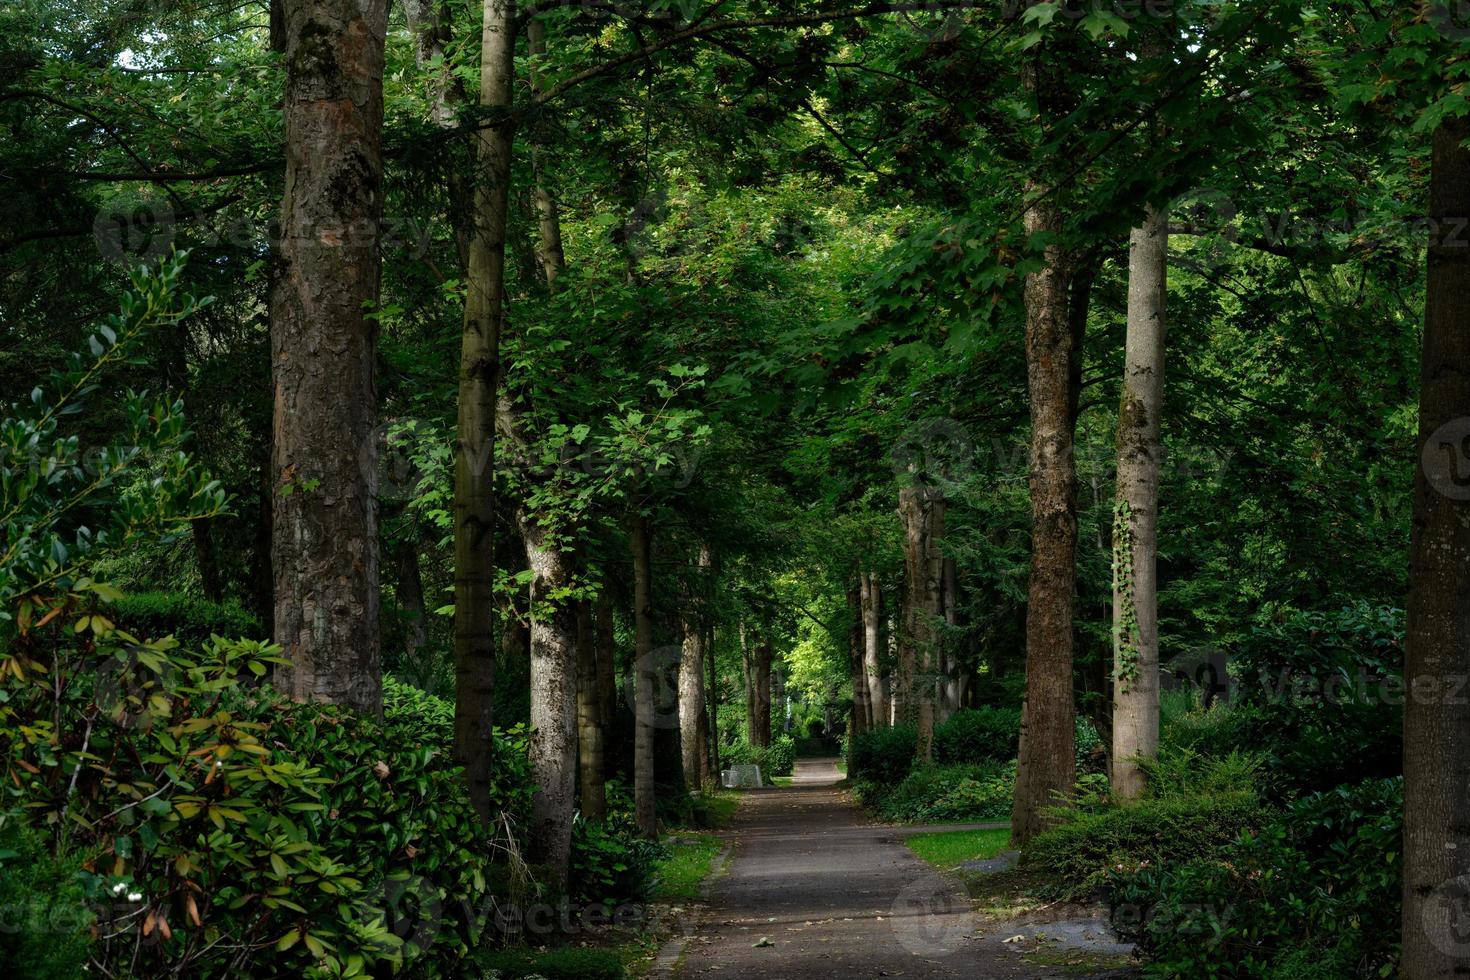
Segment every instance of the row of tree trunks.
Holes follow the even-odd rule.
[[[1156,565],[1166,320],[1168,213],[1150,208],[1143,224],[1131,233],[1124,376],[1117,435],[1117,467],[1113,541],[1113,693],[1110,785],[1121,799],[1137,799],[1145,789],[1145,775],[1140,763],[1157,755],[1159,739],[1159,661]]]
[[[847,593],[847,608],[850,625],[849,650],[849,669],[852,704],[849,735],[854,736],[875,727],[864,669],[864,635],[861,600],[861,583],[860,575],[852,580]]]
[[[967,702],[970,680],[970,671],[959,660],[953,642],[947,638],[940,645],[941,662],[940,693],[937,720],[940,724],[948,720]],[[953,558],[945,556],[942,560],[941,599],[942,618],[949,636],[954,636],[959,624],[959,599],[957,565]]]
[[[483,820],[490,819],[491,745],[493,718],[495,577],[493,539],[495,504],[493,481],[496,416],[498,406],[499,350],[505,291],[505,250],[514,130],[512,115],[516,13],[514,0],[483,0],[480,106],[494,115],[478,130],[473,218],[468,254],[467,287],[458,382],[458,413],[454,471],[454,605],[456,685],[455,756],[464,771],[471,802]]]
[[[375,716],[381,712],[380,669],[375,361],[376,325],[367,315],[377,303],[379,281],[378,243],[383,196],[383,81],[387,0],[285,0],[273,42],[285,52],[286,169],[277,267],[271,302],[271,340],[274,395],[272,453],[274,635],[292,664],[277,671],[276,684],[293,698],[341,703]]]
[[[604,819],[606,812],[605,777],[605,746],[604,733],[609,717],[602,713],[602,698],[599,686],[601,651],[598,644],[593,605],[588,599],[576,603],[577,655],[577,684],[576,705],[579,755],[580,807],[584,818],[595,821]]]

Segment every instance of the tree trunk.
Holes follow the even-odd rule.
[[[924,762],[932,761],[932,742],[935,717],[937,642],[942,563],[938,542],[943,533],[944,504],[935,489],[924,482],[923,474],[912,473],[913,482],[899,491],[899,511],[905,532],[906,637],[905,686],[911,701],[907,710],[918,731],[916,757]]]
[[[653,624],[650,532],[647,518],[639,513],[633,520],[631,545],[634,574],[634,610],[635,640],[634,659],[635,739],[634,771],[636,824],[643,835],[651,839],[657,838],[654,758],[657,670],[653,650]]]
[[[692,788],[706,785],[713,778],[708,751],[708,719],[706,712],[705,668],[708,607],[708,578],[712,565],[711,552],[707,545],[701,545],[697,562],[698,575],[690,606],[681,615],[683,642],[679,673],[679,714],[682,756],[685,778]]]
[[[530,860],[548,867],[552,884],[559,890],[565,888],[569,866],[577,759],[577,618],[575,606],[564,596],[574,585],[574,571],[569,556],[558,548],[552,535],[531,515],[523,513],[519,521],[532,577],[530,585],[530,761],[536,789],[532,801],[532,824],[530,832]]]
[[[406,535],[397,545],[398,584],[397,589],[398,602],[404,613],[404,650],[407,664],[417,664],[421,651],[428,642],[428,624],[425,607],[422,578],[418,548],[418,542],[414,537]]]
[[[863,665],[868,692],[873,727],[883,727],[890,724],[881,668],[883,647],[881,585],[877,573],[865,572],[860,576],[863,625]]]
[[[614,755],[609,748],[616,716],[617,698],[616,647],[614,629],[612,600],[605,587],[596,600],[595,617],[595,631],[598,713],[603,729],[604,757],[604,778],[613,768]]]
[[[212,602],[221,602],[223,598],[223,589],[216,551],[213,538],[212,523],[209,518],[200,518],[191,522],[191,527],[196,559],[200,575],[202,591],[207,599]]]
[[[851,626],[849,642],[849,669],[852,701],[851,720],[848,729],[849,738],[854,738],[873,726],[864,665],[864,635],[861,574],[852,580],[847,591],[847,608]]]
[[[1013,841],[1023,845],[1045,826],[1041,810],[1054,804],[1054,793],[1070,794],[1075,780],[1075,709],[1073,697],[1073,620],[1076,537],[1074,420],[1069,403],[1072,343],[1068,312],[1070,257],[1054,240],[1045,250],[1046,267],[1027,276],[1024,286],[1031,435],[1029,484],[1032,514],[1032,555],[1026,619],[1026,692],[1023,704],[1019,759],[1012,822]],[[1032,203],[1024,218],[1027,234],[1061,235],[1062,217],[1055,200],[1033,184],[1027,191]]]
[[[751,719],[750,740],[752,745],[763,748],[770,747],[771,738],[772,681],[771,672],[773,653],[769,644],[762,640],[753,647],[751,661],[751,687],[753,694],[751,701]]]
[[[455,757],[464,768],[470,799],[482,820],[489,820],[490,744],[493,722],[495,581],[493,535],[495,515],[493,479],[500,329],[503,315],[507,212],[514,128],[509,111],[513,97],[515,0],[484,0],[480,106],[498,115],[478,131],[477,171],[460,363],[454,493],[456,719],[455,724]]]
[[[384,46],[387,23],[387,0],[287,0],[282,7],[286,73],[284,107],[286,170],[278,269],[270,308],[274,393],[273,430],[274,515],[273,520],[274,634],[292,665],[277,670],[276,684],[293,698],[341,703],[375,716],[381,713],[374,369],[377,326],[364,314],[377,303],[383,171],[382,151]]]
[[[740,639],[741,659],[747,739],[753,745],[755,741],[757,724],[756,720],[758,699],[754,665],[754,650],[749,641],[749,635],[743,621],[740,625]]]
[[[1168,237],[1167,214],[1150,208],[1142,226],[1131,233],[1125,366],[1117,439],[1117,468],[1113,542],[1113,686],[1111,784],[1113,792],[1125,801],[1141,797],[1146,778],[1139,762],[1156,757],[1159,743],[1159,663],[1156,562],[1165,353]]]
[[[970,675],[961,662],[954,638],[959,623],[957,569],[955,559],[945,556],[942,561],[941,596],[940,604],[943,620],[948,629],[946,638],[940,646],[944,665],[941,674],[942,694],[937,722],[942,724],[950,719],[965,703],[968,695]]]
[[[1463,919],[1470,893],[1470,709],[1461,691],[1470,670],[1470,493],[1465,462],[1470,436],[1470,262],[1466,225],[1470,212],[1470,120],[1453,117],[1442,122],[1434,135],[1430,203],[1431,230],[1421,372],[1418,457],[1415,479],[1406,644],[1404,737],[1405,807],[1401,977],[1411,980],[1465,975],[1469,951]]]
[[[720,698],[717,671],[717,659],[715,645],[715,637],[712,620],[710,616],[711,622],[707,624],[709,631],[707,635],[708,695],[708,754],[711,779],[718,783],[721,768],[718,717]]]
[[[606,816],[604,722],[601,713],[601,701],[599,689],[599,654],[593,608],[589,600],[579,600],[576,606],[577,650],[577,689],[576,704],[579,754],[580,805],[582,815],[587,820],[602,821]]]

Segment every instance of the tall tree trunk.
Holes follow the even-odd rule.
[[[612,600],[605,586],[596,600],[595,613],[595,631],[598,713],[603,729],[604,757],[604,777],[612,770],[614,758],[609,746],[616,715],[617,695],[616,651]]]
[[[223,589],[216,551],[214,543],[212,521],[208,518],[202,518],[191,522],[191,528],[196,560],[200,574],[202,591],[207,599],[213,602],[221,602],[223,598]]]
[[[1048,234],[1054,238],[1045,251],[1046,267],[1027,276],[1024,286],[1031,435],[1029,484],[1032,515],[1032,556],[1026,618],[1026,692],[1023,704],[1019,759],[1012,822],[1013,840],[1022,845],[1044,828],[1043,809],[1054,804],[1054,793],[1070,794],[1075,780],[1075,708],[1073,696],[1073,619],[1077,525],[1073,417],[1069,402],[1073,353],[1068,308],[1071,258],[1055,240],[1062,232],[1062,215],[1053,197],[1034,184],[1027,189],[1032,203],[1025,216],[1027,235]]]
[[[513,95],[515,0],[484,0],[483,14],[480,107],[496,114],[478,133],[474,218],[468,258],[467,289],[460,361],[454,489],[456,724],[455,757],[464,768],[470,799],[482,821],[490,818],[491,744],[493,717],[495,580],[493,534],[495,515],[493,480],[500,330],[503,319],[506,228],[514,129],[510,111]]]
[[[553,885],[564,889],[569,868],[577,758],[577,618],[574,604],[564,597],[575,584],[571,557],[559,549],[552,534],[531,515],[523,512],[520,525],[532,578],[530,585],[530,721],[532,730],[529,755],[536,789],[532,801],[530,860],[547,866]]]
[[[721,770],[718,713],[720,699],[717,670],[714,627],[712,615],[707,625],[709,631],[707,635],[708,695],[708,754],[711,779],[718,783]]]
[[[281,24],[286,66],[285,100],[286,171],[279,254],[271,307],[274,396],[273,429],[273,516],[274,634],[292,665],[277,670],[277,685],[295,699],[342,703],[372,715],[381,713],[375,422],[375,321],[365,315],[378,299],[378,242],[383,194],[382,125],[387,0],[285,0]]]
[[[604,725],[599,688],[599,654],[592,602],[580,599],[576,607],[577,647],[577,715],[581,812],[585,819],[597,821],[604,819],[606,815]]]
[[[772,678],[772,664],[773,654],[771,646],[763,639],[753,646],[751,661],[751,680],[752,696],[750,740],[752,745],[763,748],[769,747],[771,742]]]
[[[741,659],[747,739],[753,745],[756,737],[758,696],[755,675],[755,654],[750,642],[746,625],[742,622],[739,629],[740,639]]]
[[[640,513],[635,515],[632,526],[631,545],[634,574],[634,623],[635,627],[634,672],[635,727],[634,775],[636,824],[643,835],[651,839],[657,837],[654,758],[657,670],[653,653],[653,624],[650,529],[647,518]]]
[[[943,532],[944,504],[935,489],[923,482],[923,474],[913,473],[913,483],[899,491],[899,511],[905,534],[906,625],[909,675],[905,680],[911,702],[908,711],[918,730],[916,754],[921,761],[931,761],[937,687],[936,682],[937,631],[942,565],[938,544]]]
[[[864,571],[861,575],[861,596],[863,627],[863,664],[873,727],[885,727],[890,723],[882,675],[883,640],[881,584],[877,573]]]
[[[1137,799],[1145,789],[1145,776],[1139,762],[1156,757],[1159,743],[1159,663],[1156,561],[1165,355],[1168,235],[1167,214],[1150,207],[1143,225],[1131,233],[1125,366],[1117,439],[1117,468],[1113,542],[1113,605],[1114,699],[1112,717],[1111,783],[1113,792],[1122,799]]]
[[[873,722],[864,667],[864,634],[861,577],[861,573],[849,583],[847,595],[847,608],[851,625],[849,641],[849,669],[852,701],[851,716],[848,732],[850,738],[856,737],[873,726]]]
[[[692,788],[706,785],[712,776],[708,750],[708,719],[706,713],[705,665],[709,588],[708,576],[712,567],[711,551],[707,545],[700,545],[698,558],[696,588],[692,590],[691,603],[681,614],[683,641],[679,672],[679,716],[683,767],[686,780]]]
[[[784,734],[788,732],[790,720],[785,688],[785,673],[780,670],[767,670],[766,694],[764,698],[767,709],[766,716],[769,720],[770,710],[773,706],[778,711],[781,720],[776,729],[777,733]],[[766,736],[766,743],[768,746],[774,733],[769,730],[769,721]]]
[[[428,627],[417,538],[411,534],[405,536],[397,545],[397,567],[398,575],[397,594],[398,602],[404,613],[404,651],[407,664],[416,664],[428,638]]]
[[[959,622],[959,596],[956,560],[950,557],[942,557],[941,600],[942,618],[948,630],[945,642],[941,644],[943,659],[941,709],[937,720],[940,724],[950,719],[965,703],[968,695],[970,675],[961,662],[954,638]]]
[[[1430,199],[1431,233],[1421,369],[1418,457],[1415,479],[1406,644],[1404,737],[1405,807],[1401,977],[1411,980],[1465,976],[1470,947],[1465,938],[1463,915],[1470,896],[1470,708],[1461,692],[1470,670],[1470,492],[1467,488],[1465,460],[1470,433],[1470,271],[1470,242],[1465,224],[1470,215],[1470,120],[1461,117],[1445,119],[1434,134]]]

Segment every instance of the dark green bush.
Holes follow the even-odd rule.
[[[1015,761],[1004,763],[992,762],[979,765],[917,766],[898,784],[891,786],[869,781],[857,781],[854,785],[859,798],[867,805],[871,806],[886,820],[897,822],[1001,821],[1009,818],[1013,801]]]
[[[1266,816],[1255,794],[1247,791],[1209,796],[1150,799],[1094,811],[1066,811],[1061,823],[1032,839],[1023,852],[1024,863],[1059,879],[1074,894],[1090,893],[1102,884],[1111,868],[1176,864],[1223,852],[1243,833],[1257,828]]]
[[[1255,629],[1231,662],[1231,675],[1236,678],[1238,747],[1265,753],[1272,776],[1272,796],[1284,799],[1370,778],[1387,778],[1401,773],[1403,610],[1360,602],[1331,612],[1297,612],[1282,623]]]
[[[41,836],[18,822],[21,814],[10,814],[0,824],[0,963],[4,964],[5,975],[14,980],[46,980],[84,976],[90,944],[89,925],[95,918],[89,907],[80,860],[73,858],[60,860],[52,856]]]
[[[623,980],[629,975],[619,957],[613,951],[591,948],[560,948],[547,950],[507,949],[489,954],[483,958],[484,965],[498,980],[524,980],[528,978],[543,978],[547,980]]]
[[[1215,858],[1168,865],[1114,869],[1106,879],[1115,928],[1137,942],[1151,961],[1149,973],[1162,976],[1272,977],[1332,980],[1392,975],[1396,964],[1401,881],[1402,785],[1399,779],[1376,780],[1303,798],[1259,831]]]
[[[851,741],[847,758],[849,776],[855,780],[863,780],[889,786],[896,785],[907,776],[914,763],[917,744],[917,729],[911,725],[903,724],[890,727],[877,728],[862,732]]]
[[[935,761],[941,764],[977,763],[989,760],[1010,761],[1017,757],[1020,725],[1020,709],[982,707],[960,710],[934,730],[933,750]]]
[[[260,639],[266,634],[257,618],[233,600],[223,603],[182,595],[154,592],[123,596],[108,607],[108,615],[123,629],[143,639],[159,639],[171,635],[185,647],[199,647],[215,635],[227,638]]]
[[[642,838],[629,822],[592,823],[579,818],[574,822],[569,890],[573,902],[581,906],[597,905],[615,907],[621,904],[646,902],[650,895],[657,863],[668,852],[659,843]]]

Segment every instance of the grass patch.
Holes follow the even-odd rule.
[[[1007,847],[1010,837],[1010,829],[997,829],[962,831],[913,835],[905,843],[918,856],[927,862],[943,869],[952,869],[967,861],[993,858]]]
[[[777,786],[791,786],[794,782],[794,777],[788,776],[777,776],[772,778],[773,784]]]
[[[677,903],[692,901],[698,897],[700,885],[712,870],[712,862],[725,846],[719,838],[706,834],[680,834],[666,840],[668,856],[657,864],[655,872],[657,883],[652,897],[658,902]]]

